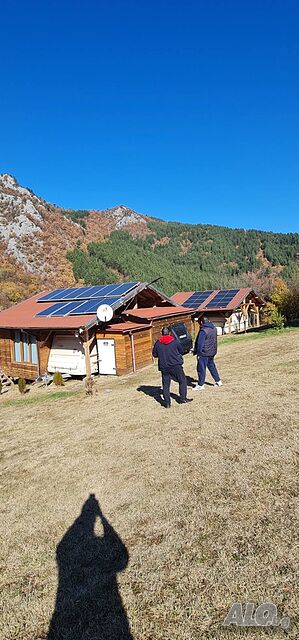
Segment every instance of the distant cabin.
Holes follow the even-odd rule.
[[[239,289],[228,289],[199,291],[179,292],[172,296],[172,300],[184,308],[195,310],[194,318],[198,318],[205,314],[215,325],[219,334],[242,332],[248,329],[260,326],[260,311],[265,302],[250,288],[241,288]]]
[[[23,377],[27,380],[34,380],[48,373],[57,371],[75,376],[84,376],[88,374],[124,375],[138,370],[152,363],[152,345],[159,336],[162,326],[180,323],[184,323],[188,331],[192,331],[192,310],[177,303],[150,284],[138,282],[130,282],[119,285],[102,285],[45,291],[26,300],[0,313],[0,369],[7,375],[13,378]],[[113,319],[108,323],[100,323],[96,314],[98,307],[102,304],[107,304],[113,308]]]

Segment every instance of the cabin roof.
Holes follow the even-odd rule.
[[[146,329],[150,328],[148,324],[143,323],[139,323],[127,320],[129,321],[120,322],[106,325],[103,331],[100,326],[97,330],[98,333],[128,333]]]
[[[178,315],[189,314],[192,309],[185,308],[181,306],[174,307],[170,307],[164,307],[138,308],[129,310],[122,315],[129,316],[139,318],[150,319],[148,320],[159,318]]]
[[[52,302],[37,302],[41,296],[47,292],[42,292],[5,310],[0,313],[0,328],[30,329],[77,329],[86,325],[91,319],[90,315],[71,316],[59,317],[36,317],[37,313],[52,306]]]
[[[95,313],[72,315],[37,315],[53,306],[53,299],[42,301],[40,300],[53,292],[50,291],[43,291],[26,300],[14,305],[0,313],[0,328],[43,330],[57,330],[68,329],[91,328],[99,323]],[[134,301],[136,296],[139,296],[141,304],[156,304],[158,300],[168,308],[173,309],[175,313],[178,307],[176,302],[158,290],[150,284],[144,283],[137,283],[137,285],[122,298],[116,306],[115,311],[120,319],[122,310]],[[107,304],[111,300],[107,297]]]
[[[255,293],[255,291],[249,287],[244,287],[236,290],[236,292],[227,303],[219,304],[219,306],[210,304],[218,294],[223,291],[229,292],[229,289],[210,290],[209,295],[196,307],[196,311],[213,313],[214,312],[233,311],[238,308],[245,298],[251,295],[256,302],[261,305],[264,304],[263,299]],[[203,295],[205,291],[186,291],[184,292],[178,292],[171,297],[173,301],[182,306],[187,310],[189,309],[188,305],[188,301],[193,295],[202,293]]]

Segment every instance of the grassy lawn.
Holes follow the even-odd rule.
[[[299,329],[221,338],[217,362],[224,384],[220,389],[207,384],[203,392],[188,391],[194,402],[180,406],[174,399],[168,412],[159,403],[160,378],[155,366],[121,379],[102,377],[97,383],[97,394],[86,398],[79,382],[69,382],[63,390],[33,388],[21,399],[16,389],[0,397],[1,469],[1,601],[0,640],[222,640],[232,638],[285,638],[283,629],[226,629],[221,624],[233,602],[274,602],[281,613],[293,619],[287,637],[298,638],[299,518],[298,357]],[[189,382],[195,377],[195,359],[190,355],[184,359]]]
[[[227,334],[219,338],[221,344],[230,344],[235,342],[253,340],[257,340],[263,338],[275,337],[283,335],[287,335],[292,332],[298,332],[298,327],[286,327],[282,329],[278,329],[272,328],[262,329],[258,331],[250,331],[247,333],[235,334],[231,335]]]
[[[10,398],[1,401],[1,408],[4,409],[10,407],[28,407],[32,405],[37,405],[41,403],[50,402],[69,398],[80,393],[80,390],[64,390],[58,391],[54,390],[52,385],[50,392],[27,395],[27,393],[23,395],[16,398],[16,393],[14,393],[14,397],[9,399]],[[30,393],[31,389],[28,387],[26,391]]]

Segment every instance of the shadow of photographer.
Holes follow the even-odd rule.
[[[119,591],[117,581],[117,573],[123,571],[128,563],[128,552],[123,542],[103,514],[99,504],[94,494],[90,494],[83,506],[81,513],[67,531],[57,546],[58,585],[55,608],[48,631],[47,640],[115,640],[133,640],[130,630],[126,612]],[[98,517],[101,524],[103,534],[99,536],[95,534],[95,525]]]

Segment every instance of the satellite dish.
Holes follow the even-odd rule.
[[[112,319],[113,315],[113,310],[111,306],[107,304],[103,304],[98,307],[98,308],[96,313],[97,317],[100,322],[108,322]]]

